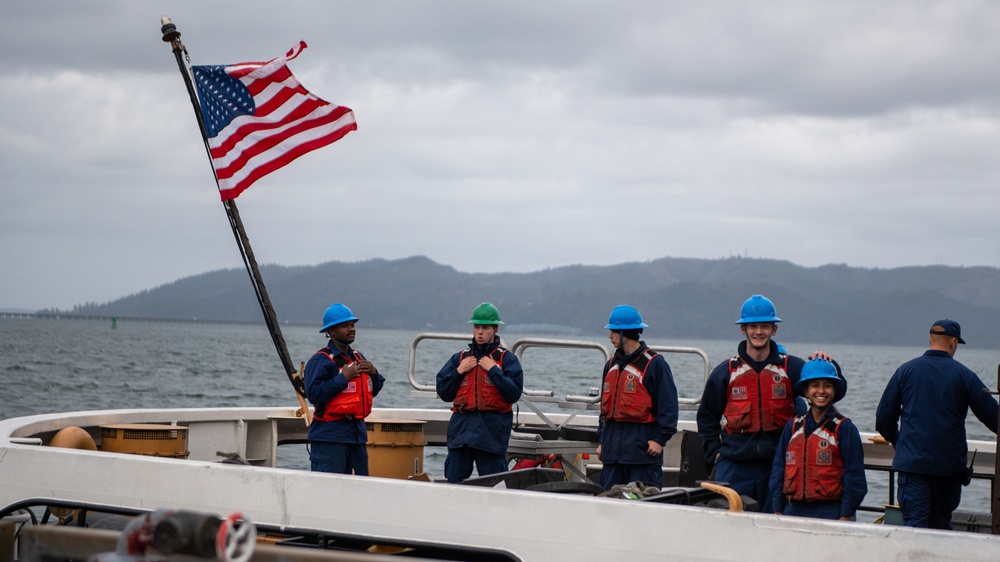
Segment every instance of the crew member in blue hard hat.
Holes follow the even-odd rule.
[[[790,420],[783,430],[773,462],[770,484],[773,511],[778,514],[846,521],[854,520],[857,510],[867,493],[867,486],[861,437],[858,430],[851,420],[841,415],[833,404],[846,396],[847,384],[833,363],[818,358],[805,363],[794,389],[809,401],[809,411]]]
[[[663,356],[650,349],[639,337],[648,325],[643,322],[638,310],[628,304],[614,307],[606,327],[615,352],[604,368],[598,433],[600,441],[596,452],[603,465],[599,483],[606,489],[637,481],[662,487],[663,446],[676,433],[679,409],[677,389],[669,366]]]
[[[502,347],[498,331],[503,322],[497,307],[485,301],[475,308],[468,323],[473,325],[473,336],[468,348],[453,355],[437,374],[436,389],[440,399],[453,404],[447,432],[447,454],[444,468],[447,481],[451,483],[461,482],[472,475],[473,465],[481,476],[507,471],[507,449],[513,422],[512,405],[520,399],[523,389],[523,371],[516,355]]]
[[[330,339],[328,345],[315,353],[306,364],[304,372],[304,383],[307,399],[315,406],[314,419],[308,430],[311,471],[363,475],[369,474],[365,417],[372,411],[373,399],[383,388],[385,379],[364,355],[350,346],[355,340],[357,318],[347,306],[337,302],[325,310],[321,331]]]
[[[795,413],[795,386],[805,361],[798,357],[787,354],[773,340],[779,321],[773,302],[762,295],[753,295],[742,304],[740,317],[736,322],[745,338],[738,346],[737,355],[719,364],[712,372],[706,382],[697,414],[697,423],[708,468],[714,467],[716,480],[726,482],[737,492],[758,502],[760,511],[771,513],[770,474],[775,452],[782,429]],[[818,351],[813,355],[821,359],[831,360],[826,353]]]
[[[971,470],[967,471],[966,417],[970,408],[977,418],[995,434],[998,430],[998,403],[978,375],[953,358],[959,345],[964,343],[958,322],[942,318],[930,327],[929,351],[899,367],[888,382],[877,408],[875,429],[895,448],[892,469],[898,472],[898,501],[905,526],[951,529],[951,517],[961,500],[961,486],[969,481]]]

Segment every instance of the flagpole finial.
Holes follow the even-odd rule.
[[[181,34],[177,31],[176,27],[168,16],[163,16],[161,19],[161,23],[162,41],[170,43],[180,38]]]

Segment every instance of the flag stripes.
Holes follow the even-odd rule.
[[[310,93],[296,79],[285,64],[307,46],[301,42],[284,56],[265,63],[243,63],[221,67],[194,67],[197,87],[209,135],[208,140],[212,160],[223,201],[235,198],[258,179],[286,165],[304,154],[335,142],[357,128],[353,111],[346,107],[331,104]],[[252,98],[252,107],[231,100],[244,100],[247,94]],[[207,96],[213,96],[212,103],[207,103]]]

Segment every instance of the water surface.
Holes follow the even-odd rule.
[[[108,320],[0,319],[0,419],[59,411],[155,407],[298,406],[264,325],[118,321],[115,329]],[[900,364],[923,353],[924,346],[900,347],[828,345],[782,341],[790,353],[804,357],[821,348],[839,361],[849,382],[848,395],[837,405],[843,414],[851,418],[862,432],[874,432],[874,411],[888,378]],[[551,390],[558,396],[586,394],[590,388],[599,386],[604,357],[598,350],[559,350],[532,348],[524,351],[525,384],[527,388]],[[410,347],[416,331],[368,330],[359,323],[356,346],[372,360],[388,380],[375,406],[447,408],[447,404],[435,399],[412,397],[407,375]],[[415,374],[420,383],[433,384],[434,376],[447,359],[465,344],[457,341],[423,341],[417,349]],[[668,355],[681,396],[699,397],[704,378],[704,362],[696,355]],[[325,344],[324,336],[312,328],[290,326],[282,328],[289,351],[296,365]],[[980,375],[989,387],[997,388],[998,351],[961,348],[956,358]],[[646,339],[648,344],[698,347],[707,353],[713,366],[734,354],[740,336],[735,327],[733,341]],[[985,482],[976,482],[964,491],[961,509],[989,511],[989,485]],[[870,491],[865,505],[885,504],[889,494],[884,474],[869,473]],[[304,445],[281,447],[282,466],[306,467]],[[424,468],[434,477],[443,473],[444,450],[427,448]],[[996,437],[970,414],[966,425],[970,438],[992,440]],[[521,337],[515,330],[500,334],[509,345]],[[682,411],[681,419],[694,420],[694,411]],[[581,338],[607,345],[606,338]],[[556,411],[554,404],[543,404],[542,411]]]

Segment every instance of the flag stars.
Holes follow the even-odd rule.
[[[209,138],[213,137],[237,117],[243,115],[252,115],[255,109],[255,105],[249,92],[240,81],[228,75],[224,66],[194,66],[193,70],[195,78],[197,91],[202,108],[203,117]]]

